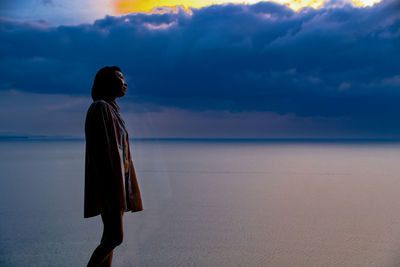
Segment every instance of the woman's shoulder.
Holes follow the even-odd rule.
[[[108,103],[104,100],[95,100],[97,101],[93,101],[88,110],[88,114],[92,114],[107,115],[111,113],[111,107],[109,103]]]
[[[111,108],[110,104],[108,103],[104,100],[96,100],[94,101],[93,101],[89,108],[90,109],[101,109],[99,110],[107,109]]]
[[[93,101],[94,102],[90,105],[93,106],[105,106],[109,105],[105,100],[99,99],[101,100],[97,100]]]

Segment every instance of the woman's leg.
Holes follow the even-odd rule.
[[[122,219],[123,211],[118,211],[116,212],[110,212],[102,213],[101,216],[104,226],[103,231],[103,235],[100,243],[93,253],[91,257],[87,266],[90,267],[107,266],[111,266],[113,250],[114,248],[122,243],[123,237],[123,221]]]
[[[112,265],[113,250],[112,250],[105,259],[99,266],[102,267],[111,267]],[[104,242],[104,236],[105,238],[104,232],[103,230],[103,235],[101,241],[102,242]]]

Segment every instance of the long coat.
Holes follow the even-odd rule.
[[[129,146],[129,139],[124,122],[119,113],[119,108],[115,101],[96,100],[92,103],[87,113],[85,124],[86,148],[85,169],[84,210],[84,217],[86,218],[98,215],[104,211],[118,211],[122,210],[135,212],[143,210],[142,201]]]

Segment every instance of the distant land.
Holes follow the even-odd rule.
[[[47,141],[45,140],[54,141],[70,141],[68,140],[75,141],[84,140],[84,138],[82,137],[76,137],[58,136],[54,136],[36,135],[0,135],[0,141]]]
[[[265,142],[292,143],[369,143],[373,142],[380,143],[384,142],[387,143],[395,143],[400,142],[400,139],[390,138],[134,138],[131,140],[138,141],[152,141],[187,142],[255,142]],[[35,135],[12,135],[8,134],[6,135],[0,135],[0,142],[3,141],[84,141],[85,137],[57,136]]]

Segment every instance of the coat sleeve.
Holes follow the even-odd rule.
[[[100,200],[103,202],[102,209],[111,210],[120,210],[126,208],[125,196],[125,192],[123,184],[123,179],[122,160],[119,151],[117,139],[118,135],[114,119],[113,119],[110,108],[105,102],[97,102],[94,106],[91,112],[91,122],[87,126],[87,143],[90,139],[90,153],[92,160],[93,166],[96,171],[96,180],[92,181],[94,183],[99,183],[92,188],[98,188]]]
[[[130,205],[130,211],[135,212],[143,210],[143,207],[141,195],[137,179],[135,170],[132,159],[130,150],[129,139],[128,140],[128,152],[129,158],[130,178],[130,186],[131,188],[129,192],[130,196],[129,195]]]

